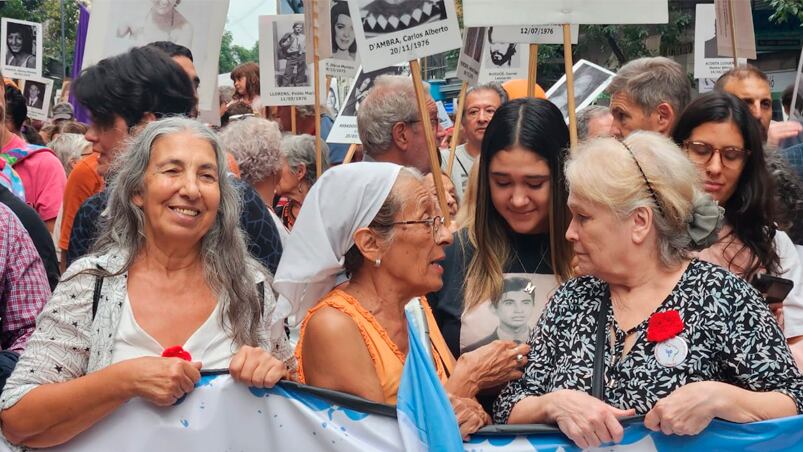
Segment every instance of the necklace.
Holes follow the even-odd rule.
[[[516,260],[519,264],[521,269],[522,269],[523,273],[536,273],[543,263],[545,258],[549,251],[548,245],[543,251],[539,260],[535,267],[534,267],[532,272],[528,271],[520,257],[516,249],[512,249],[513,255]]]

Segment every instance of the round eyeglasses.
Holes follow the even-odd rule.
[[[689,159],[696,164],[701,165],[707,165],[710,161],[715,153],[719,154],[722,165],[730,169],[738,169],[746,159],[751,152],[734,146],[720,148],[716,148],[706,142],[687,140],[683,142],[684,149],[686,149]]]

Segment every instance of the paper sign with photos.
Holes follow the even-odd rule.
[[[355,26],[356,37],[363,70],[371,71],[459,48],[461,44],[460,32],[453,0],[348,0],[351,16]]]
[[[529,45],[500,40],[497,36],[497,27],[487,27],[485,35],[486,39],[484,44],[483,55],[478,84],[483,84],[491,82],[500,83],[515,79],[527,79],[529,67]]]
[[[563,44],[563,31],[561,25],[521,25],[519,26],[498,26],[492,27],[494,38],[502,42],[537,44]],[[579,25],[575,24],[570,26],[571,40],[572,44],[577,44],[579,32]]]
[[[42,78],[30,78],[21,80],[20,89],[26,101],[28,115],[31,119],[44,121],[48,119],[51,101],[53,85],[53,80]]]
[[[318,12],[318,53],[324,75],[335,77],[353,77],[359,67],[356,38],[354,27],[349,11],[348,3],[344,0],[316,0]],[[312,39],[308,39],[307,44],[307,64],[313,64],[313,52]],[[308,7],[305,11],[305,20],[309,27],[312,22],[312,9]]]
[[[603,92],[610,82],[615,74],[609,70],[585,60],[580,60],[573,66],[574,84],[574,88],[576,112],[589,105]],[[557,106],[561,111],[566,121],[568,122],[568,113],[566,79],[565,73],[546,93],[547,98]]]
[[[694,55],[694,78],[701,79],[717,79],[721,75],[729,70],[733,67],[733,58],[725,57],[719,57],[718,52],[718,45],[717,28],[715,22],[715,6],[712,4],[696,4]],[[739,58],[739,64],[746,64],[747,60],[744,58]]]
[[[554,24],[655,24],[668,22],[668,0],[463,0],[463,11],[464,27],[484,26]]]
[[[372,89],[377,78],[384,75],[409,75],[409,66],[406,64],[401,64],[369,72],[364,72],[360,69],[351,86],[339,114],[335,120],[329,135],[325,138],[327,143],[361,144],[357,127],[357,114],[361,103]]]
[[[13,78],[36,78],[42,76],[43,60],[43,24],[13,19],[3,18],[0,24],[0,35],[2,35],[2,45],[0,45],[0,63],[2,63],[2,72],[4,77]]]
[[[307,105],[314,104],[313,65],[306,62],[306,41],[310,38],[306,32],[303,14],[294,14],[290,15],[281,15],[259,16],[260,85],[261,97],[264,105]],[[321,77],[321,93],[326,93],[324,85],[325,77]]]

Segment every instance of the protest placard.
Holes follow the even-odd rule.
[[[410,0],[400,3],[391,3],[384,0],[348,0],[351,16],[354,23],[357,41],[363,71],[372,71],[458,48],[461,44],[460,32],[453,0]]]
[[[615,74],[609,70],[585,60],[581,60],[574,64],[573,68],[576,110],[579,110],[591,104],[596,98],[608,85]],[[566,75],[564,74],[546,93],[547,98],[556,105],[560,110],[567,121],[569,117],[567,94]]]
[[[716,79],[722,74],[733,68],[733,60],[730,58],[725,58],[719,57],[718,50],[718,42],[717,29],[715,25],[715,9],[713,4],[697,4],[696,8],[694,54],[694,78],[699,79]],[[740,64],[746,63],[746,59],[740,58]]]
[[[563,44],[562,25],[545,25],[540,25],[499,26],[492,27],[494,38],[503,42],[537,44]],[[577,44],[579,33],[579,25],[576,24],[571,26],[571,40],[572,44]]]
[[[719,56],[740,57],[751,59],[756,59],[756,46],[751,5],[750,0],[715,0],[716,23],[716,35],[721,39],[717,39],[717,52]],[[736,46],[736,56],[733,50],[734,42]]]
[[[5,77],[16,78],[37,78],[42,76],[43,60],[43,31],[42,24],[20,20],[3,18],[0,24],[0,38],[4,44],[0,48],[0,62],[2,62],[2,72]]]
[[[21,80],[20,89],[26,101],[28,116],[32,119],[44,121],[48,119],[51,101],[52,91],[54,82],[50,79],[42,78],[29,78]]]
[[[464,26],[485,26],[553,24],[634,24],[668,23],[668,0],[505,0],[463,0]]]

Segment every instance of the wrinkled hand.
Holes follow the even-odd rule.
[[[613,407],[582,391],[570,390],[560,390],[551,394],[551,405],[549,409],[549,417],[555,421],[562,432],[574,442],[580,448],[598,447],[603,443],[620,443],[623,437],[624,430],[618,419],[623,417],[632,416],[636,413],[633,409],[624,410]]]
[[[772,121],[769,126],[767,144],[773,146],[778,146],[781,141],[785,139],[794,137],[803,131],[803,125],[796,121],[786,121],[780,122]]]
[[[194,385],[200,378],[201,362],[189,362],[178,358],[142,357],[124,361],[120,363],[128,368],[123,372],[132,378],[132,387],[131,391],[134,396],[143,398],[158,406],[171,406],[179,399],[194,389]]]
[[[267,351],[257,347],[243,346],[235,355],[232,359],[229,366],[229,371],[232,378],[249,386],[261,388],[269,388],[274,386],[278,381],[287,376],[288,370],[285,364],[280,360],[274,357]]]
[[[452,394],[448,394],[449,400],[457,418],[458,424],[460,429],[460,433],[464,440],[467,440],[469,435],[475,432],[482,427],[491,423],[491,419],[481,406],[475,399],[456,396]]]
[[[682,435],[696,435],[706,428],[715,416],[718,390],[716,386],[721,383],[707,381],[690,383],[675,390],[668,396],[658,401],[646,415],[644,421],[644,426],[654,431],[660,431],[667,435],[673,434]]]
[[[478,389],[491,388],[521,377],[523,373],[522,370],[528,361],[527,356],[530,350],[529,344],[518,344],[514,341],[504,340],[497,340],[493,342],[468,353],[464,353],[458,360],[453,375],[459,370],[467,373],[471,381],[475,384]],[[516,359],[521,354],[521,360]]]

